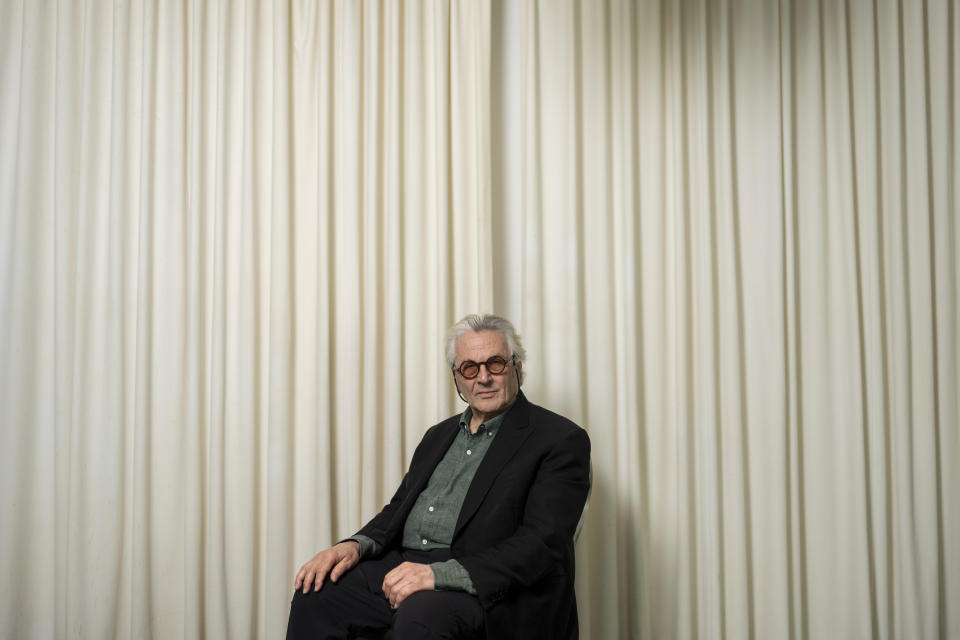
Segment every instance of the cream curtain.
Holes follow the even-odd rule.
[[[531,340],[530,394],[579,419],[592,433],[597,478],[577,570],[585,627],[591,638],[960,638],[960,450],[957,229],[958,9],[950,2],[757,2],[502,3],[494,20],[495,172],[494,304],[515,316]]]
[[[423,429],[460,408],[442,360],[442,332],[465,312],[491,309],[512,317],[527,340],[529,398],[575,419],[592,434],[595,484],[577,557],[581,628],[585,638],[943,638],[960,636],[960,444],[957,225],[960,12],[950,0],[495,2],[3,2],[0,18],[0,638],[274,638],[283,634],[294,569],[317,550],[354,530],[388,500]]]

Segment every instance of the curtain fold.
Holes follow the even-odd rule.
[[[958,586],[953,464],[957,454],[956,279],[955,11],[946,3],[772,3],[746,2],[541,3],[499,7],[494,29],[504,34],[494,97],[502,105],[494,164],[511,163],[494,183],[502,209],[495,245],[522,245],[522,263],[503,253],[495,263],[496,302],[533,336],[529,392],[590,428],[598,472],[579,558],[578,588],[590,637],[949,637],[957,627],[947,605]]]
[[[445,329],[468,311],[496,311],[515,321],[528,348],[526,395],[588,428],[593,444],[594,487],[578,549],[577,591],[584,638],[809,637],[946,638],[960,635],[960,617],[949,607],[960,595],[960,442],[957,231],[958,10],[949,0],[804,2],[758,0],[489,2],[17,2],[0,3],[0,566],[0,638],[274,637],[284,632],[293,573],[311,554],[352,533],[389,500],[424,429],[460,409],[441,350]]]

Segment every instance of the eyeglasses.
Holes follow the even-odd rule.
[[[483,362],[479,363],[469,360],[464,361],[459,367],[451,367],[454,371],[459,372],[464,379],[474,379],[479,375],[481,365],[485,366],[489,374],[494,375],[502,374],[506,369],[508,364],[515,364],[516,356],[512,355],[509,361],[500,356],[494,356]]]

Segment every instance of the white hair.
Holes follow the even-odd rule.
[[[455,365],[456,351],[456,344],[460,337],[470,331],[496,331],[505,337],[508,347],[518,363],[524,363],[526,359],[526,351],[512,323],[505,318],[492,314],[470,314],[461,319],[447,331],[445,353],[448,365],[452,367]],[[521,386],[525,378],[525,372],[519,368],[519,379]]]

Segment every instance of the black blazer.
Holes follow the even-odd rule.
[[[566,418],[528,402],[521,392],[513,406],[509,409],[468,490],[454,532],[450,552],[469,572],[484,610],[488,639],[539,639],[550,640],[579,637],[574,585],[574,533],[589,491],[590,444],[587,432]],[[416,500],[455,437],[460,419],[455,415],[429,429],[415,451],[407,474],[389,504],[359,532],[390,548],[400,548],[405,521]]]

